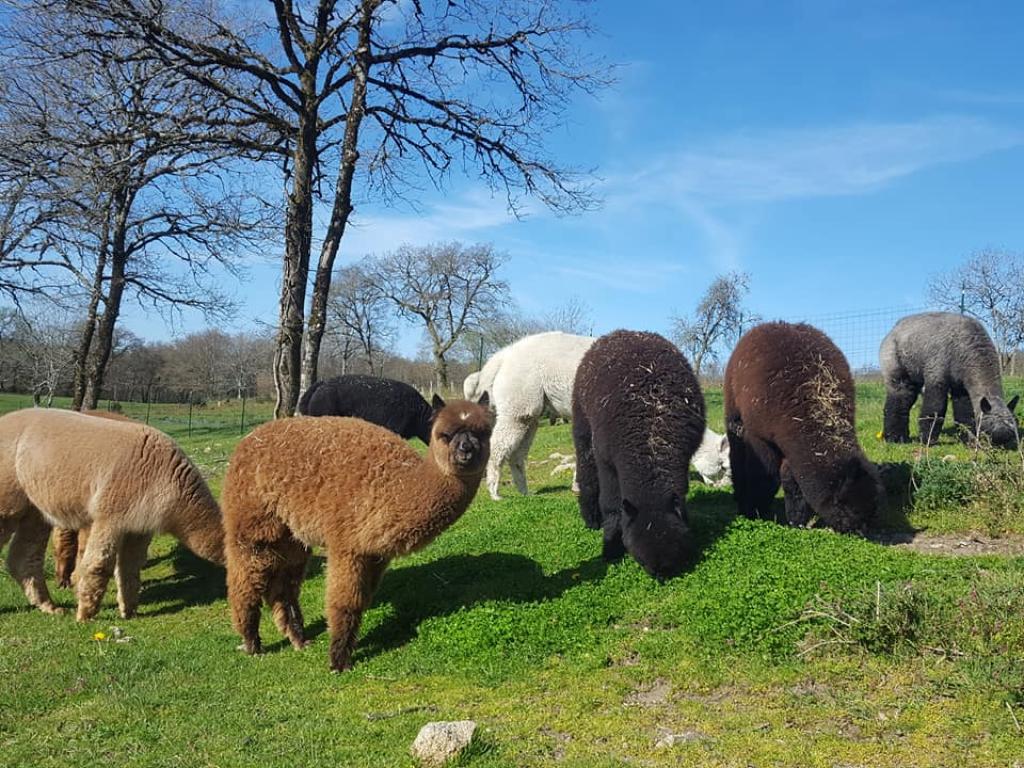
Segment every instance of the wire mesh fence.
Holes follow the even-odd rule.
[[[791,322],[805,322],[819,329],[832,339],[846,357],[854,374],[858,376],[871,376],[879,373],[879,348],[882,341],[898,320],[908,315],[934,309],[926,306],[900,306],[855,312],[842,312],[786,318]]]

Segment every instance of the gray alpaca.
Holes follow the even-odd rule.
[[[890,442],[909,442],[909,411],[923,389],[923,400],[919,420],[920,440],[930,444],[937,440],[945,416],[948,397],[952,396],[954,421],[967,429],[971,434],[985,433],[994,445],[1014,449],[1018,443],[1018,426],[1013,411],[1018,401],[1017,395],[1008,402],[1004,401],[997,349],[981,324],[973,318],[953,313],[931,312],[903,317],[882,341],[880,349],[881,369],[887,392],[884,413],[884,439]]]

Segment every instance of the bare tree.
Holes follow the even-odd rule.
[[[412,4],[395,0],[311,0],[305,3],[277,0],[248,8],[249,18],[231,14],[235,4],[155,0],[81,0],[69,7],[93,19],[97,35],[130,36],[145,43],[154,54],[226,99],[242,113],[286,140],[263,148],[281,153],[286,174],[287,207],[275,375],[278,392],[276,416],[291,415],[301,391],[315,381],[334,263],[356,201],[355,189],[389,199],[417,192],[425,179],[440,186],[453,171],[472,171],[506,196],[510,207],[517,210],[525,193],[558,210],[574,210],[593,203],[582,175],[545,157],[544,142],[577,91],[589,92],[605,82],[603,68],[580,57],[578,40],[589,32],[588,21],[560,0],[462,0],[418,0]],[[329,217],[320,244],[307,320],[305,313],[313,238],[313,200],[330,163],[336,164]],[[227,70],[238,76],[238,85],[225,84],[216,74]],[[48,0],[66,9],[68,3]]]
[[[7,360],[4,367],[13,367],[19,370],[23,385],[29,389],[36,405],[50,406],[58,389],[69,383],[75,348],[76,326],[68,313],[60,311],[47,302],[39,300],[27,303],[21,311],[5,313],[5,329],[3,333],[9,353],[13,352],[16,361]]]
[[[371,375],[378,371],[382,353],[394,340],[395,330],[392,305],[371,278],[369,271],[373,267],[368,259],[364,261],[341,269],[335,277],[331,290],[328,311],[338,333],[355,344],[363,357],[367,373]]]
[[[996,249],[986,249],[972,254],[964,264],[946,273],[933,277],[929,286],[929,293],[933,302],[943,309],[968,313],[976,317],[989,328],[1000,354],[1000,363],[1004,372],[1015,375],[1015,351],[1024,346],[1024,261],[1024,255]]]
[[[218,318],[231,311],[231,303],[219,286],[222,272],[235,270],[235,251],[257,237],[264,210],[256,197],[243,188],[235,149],[189,129],[198,118],[208,122],[226,113],[218,98],[172,68],[143,56],[126,41],[93,36],[93,29],[74,14],[51,15],[46,8],[28,7],[9,20],[3,32],[5,41],[18,53],[16,69],[8,71],[4,123],[17,126],[21,140],[2,156],[10,159],[19,148],[50,161],[34,164],[39,179],[57,178],[66,204],[60,215],[36,227],[45,233],[35,251],[20,249],[31,260],[72,273],[79,292],[88,296],[85,321],[76,359],[75,407],[95,407],[113,347],[114,333],[124,297],[134,295],[140,302],[173,312],[188,307]]]
[[[540,323],[546,330],[555,330],[577,335],[591,335],[593,331],[593,320],[590,306],[577,295],[572,295],[565,302],[543,316]]]
[[[743,310],[743,300],[749,290],[749,276],[744,273],[734,272],[716,277],[708,288],[697,307],[692,318],[672,317],[673,335],[678,345],[690,357],[696,374],[700,376],[705,360],[717,361],[723,343],[735,339],[741,333],[743,322],[751,322],[757,319]]]
[[[402,317],[422,324],[429,343],[439,388],[446,389],[450,386],[447,354],[467,331],[477,327],[489,316],[501,310],[508,302],[508,285],[495,274],[506,258],[487,243],[467,246],[452,242],[421,247],[405,246],[377,260],[371,273],[371,280],[385,298],[393,303]]]

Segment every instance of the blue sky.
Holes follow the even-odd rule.
[[[668,332],[670,315],[690,312],[715,274],[743,269],[751,275],[750,308],[765,318],[803,319],[833,313],[925,304],[927,277],[958,264],[972,251],[989,246],[1024,252],[1024,57],[1019,53],[1024,4],[1012,2],[664,2],[628,3],[607,1],[594,6],[598,34],[589,44],[617,67],[617,82],[596,100],[579,99],[562,133],[549,137],[552,154],[567,163],[595,168],[604,205],[593,213],[559,218],[534,205],[524,221],[510,218],[503,202],[469,180],[454,178],[445,193],[425,196],[418,211],[366,206],[358,210],[339,259],[343,263],[401,245],[451,239],[490,242],[511,256],[504,273],[523,312],[539,315],[575,294],[591,307],[596,334],[622,327]],[[275,320],[279,271],[273,258],[250,267],[249,279],[235,290],[243,306],[237,325]],[[134,309],[125,320],[143,336],[160,339],[170,333],[158,317],[144,318]],[[416,334],[403,336],[403,352],[415,350]],[[199,318],[187,318],[177,333],[201,326]]]

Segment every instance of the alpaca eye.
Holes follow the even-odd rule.
[[[441,433],[440,436],[443,441],[447,443],[451,441],[452,437],[452,435],[448,433]]]

